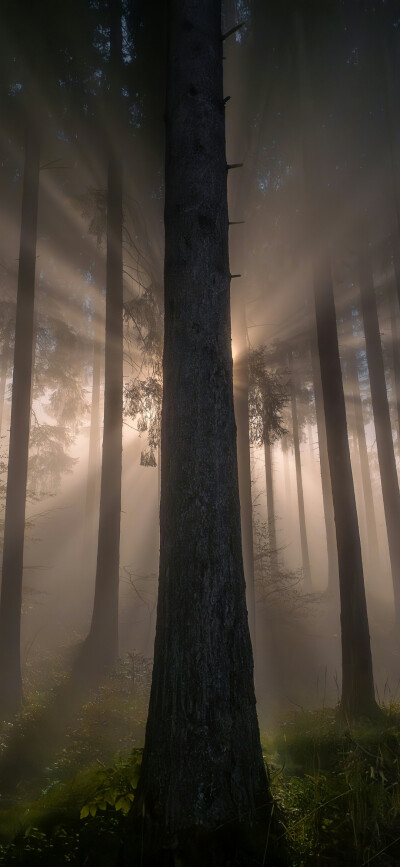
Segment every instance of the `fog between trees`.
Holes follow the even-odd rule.
[[[233,372],[243,557],[259,719],[269,724],[293,706],[312,708],[335,704],[343,694],[346,713],[370,712],[375,700],[397,694],[400,594],[399,397],[400,206],[399,201],[399,18],[394,3],[252,2],[224,3],[222,32],[234,31],[223,43],[228,197]],[[64,9],[46,2],[4,4],[1,38],[0,428],[2,514],[6,521],[0,647],[10,666],[2,691],[20,702],[19,600],[14,598],[12,618],[6,606],[22,576],[21,658],[23,683],[31,658],[69,648],[85,640],[77,666],[109,665],[130,650],[152,659],[156,616],[159,540],[160,459],[165,479],[175,460],[203,461],[198,478],[211,471],[204,455],[225,450],[209,419],[206,453],[183,424],[169,425],[168,463],[160,444],[164,302],[164,184],[166,26],[171,21],[163,3],[72,1]],[[13,376],[20,366],[22,421],[15,415],[16,442],[10,445]],[[164,531],[178,537],[185,520],[164,512]],[[23,424],[29,447],[25,522]],[[186,151],[172,182],[176,191],[186,176]],[[203,296],[199,329],[203,328],[213,296]],[[188,417],[201,397],[191,391],[185,400]],[[16,479],[9,488],[8,520],[5,504],[8,464]],[[121,535],[119,529],[121,419],[122,423]],[[194,134],[193,147],[201,163],[203,145]],[[172,354],[183,351],[178,327]],[[16,303],[18,285],[26,298],[19,312]],[[119,574],[119,646],[116,639]],[[184,241],[191,249],[193,229]]]

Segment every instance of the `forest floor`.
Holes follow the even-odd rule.
[[[65,676],[60,669],[57,676],[58,684],[53,690],[38,689],[38,673],[31,667],[26,687],[26,706],[18,721],[0,728],[0,776],[10,754],[25,755],[30,748],[38,754],[28,774],[18,773],[13,783],[9,778],[0,798],[0,865],[99,867],[112,867],[119,863],[120,850],[135,793],[143,745],[151,671],[151,663],[137,655],[130,655],[120,663],[116,671],[60,724],[62,739],[47,739],[46,716],[51,713],[52,701]],[[339,865],[350,867],[393,867],[400,864],[400,706],[386,706],[380,723],[343,724],[333,710],[293,713],[273,731],[262,733],[264,756],[270,769],[273,793],[279,806],[290,850],[290,866],[297,867]],[[37,731],[43,734],[41,749],[37,750]],[[265,865],[272,867],[266,852]]]

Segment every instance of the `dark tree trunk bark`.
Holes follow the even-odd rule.
[[[309,591],[311,587],[311,573],[306,525],[302,474],[297,407],[296,392],[294,378],[292,353],[290,353],[289,360],[289,366],[291,373],[290,385],[291,395],[291,407],[293,438],[295,461],[298,505],[301,548],[303,577],[304,581],[304,588]]]
[[[7,715],[15,713],[20,708],[22,699],[22,685],[20,651],[20,636],[26,493],[30,430],[34,299],[40,151],[38,139],[30,124],[27,132],[23,184],[15,337],[10,437],[5,516],[2,579],[0,610],[0,713]]]
[[[356,356],[354,353],[349,357],[347,367],[352,391],[354,414],[355,430],[361,469],[361,477],[362,483],[368,544],[369,557],[372,568],[377,572],[379,564],[379,545],[372,489],[370,470],[367,447],[358,374],[358,365]]]
[[[317,427],[320,467],[327,549],[328,565],[328,592],[335,592],[338,588],[338,560],[336,540],[331,480],[327,447],[327,440],[324,409],[320,365],[316,332],[314,328],[311,340],[311,355]]]
[[[114,143],[110,141],[108,163],[107,204],[106,316],[105,337],[104,419],[100,497],[99,529],[94,603],[90,632],[82,652],[90,670],[99,671],[111,667],[118,655],[118,609],[122,452],[123,370],[123,287],[122,264],[122,164]],[[121,0],[109,0],[110,26],[110,107],[109,122],[111,126],[120,105],[120,82],[119,75],[122,64],[122,45]]]
[[[189,834],[198,848],[198,837],[228,824],[226,838],[235,836],[237,823],[255,820],[257,807],[271,808],[269,786],[261,753],[254,692],[252,651],[247,617],[242,559],[230,330],[227,189],[222,74],[221,3],[210,0],[170,0],[168,21],[169,29],[166,124],[165,271],[164,389],[162,423],[161,541],[158,608],[152,685],[141,776],[137,798],[137,812],[148,816],[154,830],[172,843],[173,836]],[[217,863],[225,864],[230,856],[228,848]]]
[[[373,282],[370,251],[364,242],[360,251],[358,262],[361,303],[373,410],[379,466],[380,470],[383,499],[393,582],[396,622],[400,617],[400,495],[393,441],[382,351],[376,299]]]
[[[250,631],[254,653],[256,636],[255,621],[254,553],[253,540],[253,526],[251,480],[248,394],[249,384],[247,334],[245,311],[242,297],[231,304],[232,312],[232,324],[235,337],[237,352],[233,364],[234,398],[234,407],[237,432],[237,450],[242,544],[244,572],[246,585],[246,598],[248,611]]]
[[[338,554],[341,608],[342,656],[342,708],[345,714],[354,717],[371,714],[376,710],[369,631],[360,540],[347,430],[346,412],[338,344],[335,309],[329,257],[326,252],[314,261],[314,282],[318,341],[326,424],[328,452],[331,476]]]
[[[265,468],[266,480],[267,509],[268,527],[268,538],[270,562],[273,569],[277,569],[278,565],[278,554],[276,528],[273,477],[273,471],[271,449],[269,441],[265,440],[264,445]]]
[[[336,316],[328,241],[329,235],[323,198],[323,189],[317,142],[315,138],[315,123],[311,84],[313,78],[307,69],[315,50],[310,37],[307,43],[305,25],[299,12],[295,18],[294,38],[298,49],[300,102],[303,110],[303,154],[308,214],[308,225],[311,249],[316,249],[311,239],[318,236],[320,240],[319,249],[313,254],[312,264],[318,350],[320,368],[337,543],[341,613],[342,677],[341,710],[347,717],[357,717],[376,714],[378,709],[375,701],[372,662],[359,529],[348,439],[346,412],[337,330]]]

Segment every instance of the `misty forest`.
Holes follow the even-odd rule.
[[[400,3],[389,0],[2,0],[0,6],[0,525],[0,865],[96,867],[296,867],[340,865],[395,867],[400,860]]]

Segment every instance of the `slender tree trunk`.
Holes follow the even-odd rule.
[[[9,362],[10,350],[10,325],[9,325],[5,332],[2,354],[0,364],[0,438],[2,429],[3,415],[5,399],[5,392]]]
[[[194,847],[185,864],[207,863],[209,857],[198,842],[223,825],[224,848],[215,864],[233,862],[232,847],[237,840],[237,823],[257,818],[255,811],[264,804],[270,814],[269,788],[261,753],[254,695],[252,651],[247,617],[242,557],[230,331],[227,190],[222,75],[221,3],[210,0],[170,0],[168,23],[169,27],[166,122],[164,388],[162,422],[161,542],[158,609],[152,686],[141,775],[135,809],[153,823],[153,831],[173,845],[174,834]]]
[[[160,442],[157,448],[157,468],[158,486],[157,490],[158,502],[158,511],[159,511],[161,496],[161,444]]]
[[[12,714],[19,709],[22,699],[22,685],[20,651],[20,638],[26,494],[31,403],[32,360],[37,223],[39,183],[39,143],[33,128],[29,125],[26,140],[23,186],[15,338],[10,436],[5,518],[1,597],[0,608],[0,714]]]
[[[122,454],[123,366],[123,290],[122,267],[122,164],[114,144],[110,142],[108,162],[107,207],[106,315],[105,342],[104,420],[100,496],[99,530],[94,605],[90,632],[85,647],[88,666],[95,671],[110,667],[116,660],[118,653],[118,607]],[[119,106],[120,81],[119,74],[122,64],[121,0],[109,0],[110,20],[110,101],[111,105],[110,122],[115,108]]]
[[[358,260],[361,302],[373,411],[384,507],[393,582],[396,622],[400,617],[400,495],[389,410],[376,299],[373,282],[370,252],[367,245],[363,242]]]
[[[373,569],[378,571],[379,561],[379,546],[375,512],[372,489],[371,478],[366,439],[359,382],[357,358],[354,352],[348,360],[348,370],[352,391],[354,414],[355,428],[360,462],[363,493],[368,544],[369,558]]]
[[[400,253],[397,240],[399,236],[395,233],[392,233],[391,238],[392,251],[393,259],[393,264],[395,280],[395,291],[397,296],[398,306],[400,310]],[[397,203],[397,197],[396,200]]]
[[[298,52],[300,103],[303,110],[303,155],[305,175],[310,246],[314,251],[312,262],[318,352],[320,368],[337,543],[341,610],[342,677],[341,709],[346,716],[355,717],[377,714],[374,684],[361,548],[348,438],[346,412],[337,330],[336,317],[328,240],[329,232],[323,198],[323,191],[312,96],[312,77],[308,72],[315,48],[310,37],[306,45],[304,23],[300,13],[296,12],[294,36]],[[321,239],[316,252],[311,239],[317,236]]]
[[[233,364],[234,400],[235,417],[237,432],[237,448],[241,525],[243,560],[246,588],[246,597],[250,630],[254,653],[256,636],[255,623],[254,551],[253,544],[253,527],[251,477],[251,468],[248,397],[249,385],[247,333],[245,310],[242,295],[231,304],[232,316],[232,325],[237,352]]]
[[[307,426],[307,438],[309,447],[309,451],[311,459],[313,460],[314,458],[313,446],[312,431],[311,425],[308,421]]]
[[[336,540],[331,480],[327,446],[327,440],[323,399],[320,366],[316,331],[314,326],[311,338],[311,356],[316,414],[321,480],[326,537],[328,562],[328,592],[333,593],[338,587],[338,558]]]
[[[392,353],[392,383],[394,403],[394,409],[396,421],[397,445],[398,456],[400,456],[400,344],[395,292],[391,290],[389,298],[391,331]]]
[[[294,380],[292,354],[290,351],[289,362],[289,367],[291,371],[290,389],[291,391],[291,405],[293,437],[296,473],[297,492],[300,534],[303,576],[305,589],[309,590],[311,586],[311,573],[306,525],[302,473],[297,408],[296,392]]]
[[[265,470],[266,476],[267,509],[268,523],[268,536],[270,561],[272,569],[277,569],[278,565],[278,554],[276,528],[274,496],[273,473],[271,446],[267,438],[264,443]]]
[[[96,524],[95,519],[99,496],[100,441],[100,388],[101,354],[100,347],[94,337],[93,350],[93,365],[89,443],[85,510],[83,564],[85,564],[85,571],[88,571],[88,561],[92,565],[92,553],[94,545]]]
[[[284,472],[285,488],[285,494],[286,498],[287,506],[290,506],[291,502],[291,483],[290,476],[289,459],[288,457],[289,447],[286,435],[281,441],[281,447],[282,451]]]
[[[314,261],[314,277],[317,329],[325,412],[328,452],[331,476],[338,554],[341,610],[342,650],[342,709],[349,717],[375,713],[374,687],[360,538],[347,432],[346,412],[338,344],[335,307],[329,258],[326,252]]]

